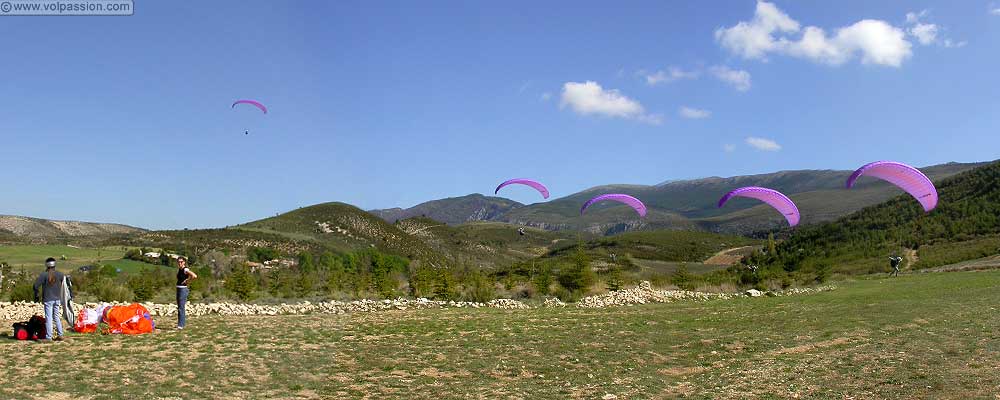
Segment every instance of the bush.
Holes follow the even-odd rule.
[[[98,300],[102,302],[129,302],[134,301],[135,295],[131,289],[125,286],[109,281],[103,281],[95,285],[93,294],[97,296]]]
[[[433,296],[436,285],[436,281],[434,272],[430,267],[422,265],[411,265],[409,276],[409,284],[411,297],[424,297],[428,298]]]
[[[247,257],[249,261],[258,262],[262,262],[271,260],[279,258],[282,254],[276,250],[268,248],[252,247],[247,252]]]
[[[129,250],[124,254],[123,259],[127,259],[139,261],[144,261],[143,253],[138,249],[132,249],[130,250]]]
[[[117,276],[118,272],[116,267],[109,265],[103,265],[98,271],[98,275],[102,277],[113,278]]]
[[[454,275],[448,268],[438,268],[437,279],[437,284],[434,291],[434,296],[436,299],[451,300],[455,300],[459,297]]]
[[[579,291],[571,291],[561,286],[557,286],[552,292],[556,297],[565,302],[575,302],[579,300],[582,296]]]
[[[816,267],[816,274],[815,281],[818,283],[823,283],[829,278],[830,266],[827,262],[819,262]]]
[[[34,291],[31,282],[19,282],[13,286],[10,295],[10,301],[14,302],[19,301],[23,301],[34,302]]]
[[[681,266],[672,274],[671,279],[672,284],[683,290],[693,290],[697,285],[697,277],[689,272],[686,264],[681,264]]]
[[[573,263],[561,268],[558,281],[563,288],[572,292],[582,292],[587,290],[594,282],[594,275],[589,264],[589,257],[584,253],[582,249],[578,249],[576,253],[573,257]]]
[[[493,281],[479,271],[474,271],[466,275],[465,295],[464,296],[465,300],[470,301],[484,303],[496,299],[496,291]]]
[[[295,292],[296,279],[288,269],[276,269],[271,270],[268,281],[268,290],[272,296],[279,297],[290,298],[294,296]]]
[[[550,288],[554,280],[551,266],[546,263],[539,267],[534,276],[532,283],[536,289],[537,293],[543,296],[550,294]]]
[[[156,289],[153,282],[149,279],[145,279],[141,276],[134,276],[127,281],[128,287],[134,294],[134,301],[140,302],[144,302],[152,299],[156,292]]]
[[[624,285],[624,279],[622,273],[621,268],[617,266],[612,266],[605,279],[605,284],[609,291],[618,291],[622,289]]]
[[[310,272],[300,271],[299,275],[295,282],[294,286],[297,297],[307,297],[312,293],[318,279],[314,272]]]
[[[249,271],[246,267],[239,268],[230,275],[226,281],[224,286],[226,290],[233,294],[242,301],[247,301],[253,299],[256,294],[257,285],[253,275]]]

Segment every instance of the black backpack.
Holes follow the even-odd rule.
[[[35,315],[26,322],[13,323],[14,337],[18,340],[38,340],[46,338],[46,319],[40,315]]]

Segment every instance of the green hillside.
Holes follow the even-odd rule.
[[[344,203],[332,202],[305,207],[272,217],[236,226],[230,229],[277,235],[290,240],[312,242],[343,252],[366,248],[376,248],[412,258],[417,257],[433,257],[435,253],[426,244],[377,217],[358,208]]]
[[[669,182],[657,185],[608,185],[595,187],[557,199],[529,205],[522,205],[506,199],[475,194],[426,202],[408,209],[373,210],[369,212],[390,222],[413,217],[424,216],[453,225],[471,221],[497,221],[549,230],[568,230],[610,235],[628,231],[670,229],[699,230],[743,234],[780,228],[785,221],[770,208],[750,199],[734,199],[721,209],[716,206],[718,199],[729,190],[744,186],[762,186],[776,189],[790,196],[803,212],[802,225],[832,220],[858,210],[893,198],[898,192],[892,185],[876,180],[865,180],[850,191],[845,191],[844,184],[852,170],[798,170],[725,178],[717,177]],[[628,207],[615,203],[594,205],[585,215],[579,215],[579,208],[587,200],[602,193],[625,193],[641,199],[649,209],[649,214],[640,220]],[[949,163],[920,169],[935,182],[986,163]]]
[[[634,232],[591,240],[582,243],[583,249],[593,258],[605,259],[610,254],[647,260],[678,262],[700,262],[723,250],[746,246],[761,245],[760,241],[739,236],[687,231],[656,231],[654,232]],[[550,251],[546,257],[560,257],[574,252],[580,244],[575,242],[569,242]]]
[[[832,222],[796,228],[790,237],[778,246],[776,255],[756,255],[754,261],[791,271],[832,267],[832,272],[849,273],[864,273],[888,270],[887,256],[895,253],[910,259],[905,268],[929,268],[1000,253],[1000,162],[995,162],[942,181],[937,185],[940,199],[938,207],[930,213],[924,213],[921,207],[909,195],[900,195],[884,203],[870,207]]]
[[[650,210],[650,214],[642,220],[643,224],[632,229],[699,229],[711,231],[743,234],[779,228],[785,223],[783,218],[770,208],[750,199],[734,199],[721,209],[717,207],[718,198],[730,190],[745,186],[761,186],[776,189],[790,196],[801,209],[803,225],[826,221],[846,215],[865,207],[877,204],[896,196],[898,190],[891,185],[877,180],[865,180],[850,191],[844,190],[844,183],[852,171],[820,170],[801,170],[725,178],[716,177],[667,183],[655,186],[629,185],[612,185],[595,188],[552,201],[519,208],[505,214],[502,220],[552,229],[589,229],[598,233],[619,221],[628,220],[628,207],[613,203],[600,205],[583,217],[578,216],[579,206],[594,195],[613,192],[629,194],[642,200]],[[920,169],[935,182],[985,164],[981,163],[949,163]]]
[[[425,243],[439,253],[448,255],[457,265],[479,266],[488,268],[507,265],[511,263],[537,257],[546,253],[553,246],[574,240],[578,235],[566,232],[555,232],[527,227],[524,236],[518,233],[518,226],[503,223],[489,222],[475,222],[452,226],[427,218],[418,217],[399,221],[394,225]]]
[[[407,209],[398,208],[382,210],[375,210],[369,211],[390,223],[400,220],[416,217],[425,217],[452,225],[456,225],[467,222],[494,220],[508,211],[523,206],[521,203],[500,197],[484,196],[480,194],[471,194],[465,196],[429,201]]]

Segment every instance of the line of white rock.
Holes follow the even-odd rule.
[[[400,298],[393,300],[357,300],[348,302],[336,301],[327,301],[315,303],[305,301],[301,303],[270,305],[235,303],[187,303],[188,316],[222,315],[229,316],[320,314],[338,314],[438,308],[491,308],[508,310],[527,309],[532,307],[520,301],[509,299],[498,299],[483,303],[477,302],[439,301],[422,298],[413,299]],[[748,296],[753,297],[762,296],[763,292],[749,291],[745,294],[720,294],[675,290],[657,290],[652,288],[648,282],[642,282],[638,287],[584,298],[574,305],[588,308],[617,306],[687,300],[701,301],[715,299],[728,299]],[[33,315],[42,313],[42,304],[26,302],[0,302],[0,321],[25,321]],[[174,316],[177,312],[177,305],[170,304],[140,303],[154,316]],[[781,292],[769,292],[765,294],[777,296],[812,293],[834,289],[832,286],[806,289],[794,289]],[[568,304],[553,298],[544,301],[542,307],[566,307]],[[102,303],[73,304],[76,311],[82,307],[95,308]],[[123,305],[129,303],[111,303],[115,305]]]
[[[744,297],[779,296],[806,294],[832,290],[834,286],[827,286],[812,288],[795,288],[782,291],[766,292],[750,289],[743,293],[713,293],[679,290],[661,290],[653,289],[648,281],[643,281],[637,287],[583,298],[576,304],[578,307],[595,308],[653,303],[664,303],[683,300],[703,301],[717,299],[725,300]],[[546,302],[544,306],[559,306],[559,304]]]

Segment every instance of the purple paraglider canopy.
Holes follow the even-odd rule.
[[[501,188],[513,184],[520,184],[529,186],[535,189],[540,192],[544,199],[549,199],[549,192],[547,188],[542,184],[536,181],[528,179],[521,178],[517,178],[508,180],[500,184],[495,190],[495,194],[497,194]]]
[[[781,213],[786,219],[790,226],[796,226],[800,220],[800,214],[797,207],[792,200],[785,195],[775,190],[762,187],[755,187],[751,186],[736,189],[727,193],[719,200],[718,207],[722,208],[728,200],[733,197],[740,197],[751,198],[763,201]]]
[[[854,172],[848,179],[846,185],[850,189],[862,175],[872,176],[889,182],[902,189],[916,199],[927,213],[935,208],[938,202],[938,193],[933,183],[927,176],[917,169],[911,166],[897,162],[889,161],[877,161],[863,166]]]
[[[259,102],[254,100],[245,99],[236,100],[232,105],[231,108],[235,108],[236,104],[249,104],[254,106],[261,110],[265,114],[268,112],[266,106]]]
[[[647,207],[639,200],[631,196],[623,194],[605,194],[593,198],[587,201],[581,208],[580,213],[583,214],[586,209],[593,204],[603,201],[615,201],[631,206],[642,218],[647,214]]]

